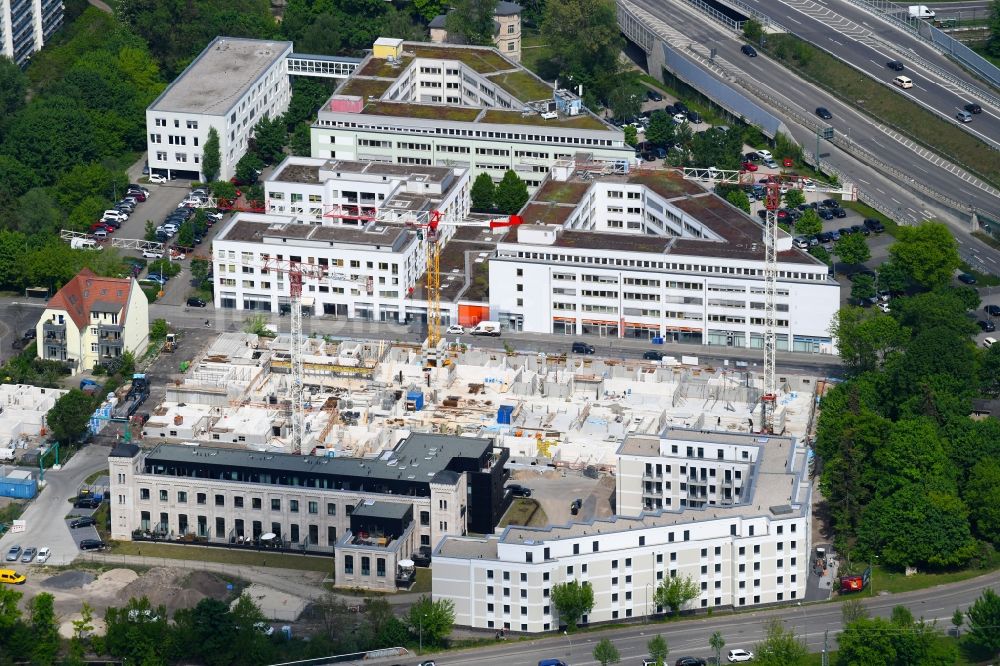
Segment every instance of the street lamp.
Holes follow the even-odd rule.
[[[419,637],[419,652],[422,653],[422,622],[426,615],[418,615]]]
[[[645,604],[644,623],[648,621],[649,609],[649,605],[648,601],[649,595],[649,591],[651,587],[650,583],[645,584]]]
[[[808,648],[808,637],[806,623],[806,614],[801,601],[796,603],[802,612],[802,619],[803,621],[802,630],[803,640]]]
[[[567,655],[568,661],[572,662],[572,651],[573,647],[572,645],[572,641],[568,634],[568,631],[564,631],[564,635],[567,639],[569,643],[569,647]]]

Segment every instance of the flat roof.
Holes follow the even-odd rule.
[[[422,182],[441,184],[454,176],[454,170],[447,167],[390,164],[379,162],[352,160],[304,158],[288,157],[282,162],[274,173],[268,178],[268,182],[282,181],[309,184],[320,184],[323,172],[328,172],[330,178],[348,178],[352,175],[385,176],[396,180]]]
[[[215,38],[148,108],[152,111],[175,112],[214,115],[225,115],[245,94],[272,65],[286,57],[292,48],[292,42],[228,37],[221,36]]]
[[[264,243],[267,238],[296,240],[386,247],[390,247],[396,250],[401,249],[406,242],[416,236],[415,232],[400,225],[377,222],[371,222],[362,227],[343,225],[326,226],[287,222],[274,223],[243,219],[238,216],[217,236],[216,241],[231,241]]]
[[[423,433],[412,433],[391,451],[386,451],[376,458],[339,457],[335,458],[199,446],[159,444],[145,456],[145,464],[200,464],[237,469],[266,469],[278,472],[301,472],[334,476],[353,477],[381,480],[402,480],[431,483],[438,473],[444,471],[457,459],[480,459],[494,444],[492,439],[471,438]]]
[[[412,513],[412,505],[394,502],[382,502],[369,500],[361,503],[352,512],[352,517],[369,517],[402,520],[408,518]]]

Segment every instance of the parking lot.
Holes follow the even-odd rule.
[[[536,500],[544,511],[551,525],[561,525],[571,522],[586,522],[600,518],[607,518],[614,514],[613,507],[615,488],[615,482],[613,477],[590,478],[575,470],[559,470],[549,467],[515,466],[512,472],[510,482],[521,485],[532,490],[531,499]],[[576,516],[571,514],[571,503],[576,499],[580,499],[582,505]]]

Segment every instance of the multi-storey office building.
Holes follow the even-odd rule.
[[[151,172],[174,178],[205,179],[202,167],[203,149],[211,127],[219,135],[220,161],[219,180],[228,180],[234,175],[237,162],[246,152],[254,127],[261,119],[279,116],[287,110],[291,92],[286,60],[292,49],[292,42],[259,40],[242,38],[216,37],[146,110],[148,161]]]
[[[762,348],[764,328],[764,250],[761,225],[723,199],[669,171],[654,171],[626,175],[552,181],[521,211],[526,224],[500,238],[489,264],[490,315],[513,330],[579,335],[654,338],[721,346]],[[839,286],[824,263],[792,246],[791,237],[782,231],[778,241],[777,348],[783,350],[834,353],[830,325],[839,305]]]
[[[20,66],[25,66],[32,55],[43,47],[49,40],[54,32],[62,26],[64,9],[62,0],[6,0],[0,3],[0,55],[8,57]]]
[[[493,440],[411,433],[393,449],[376,458],[317,457],[221,448],[162,444],[145,453],[132,444],[117,445],[109,457],[112,539],[130,540],[147,534],[163,539],[254,544],[263,534],[276,534],[275,541],[331,553],[341,538],[353,545],[392,547],[403,537],[409,549],[399,555],[408,558],[416,548],[433,545],[446,535],[466,535],[467,531],[491,533],[506,509],[509,498],[504,492],[508,449],[496,446]],[[369,518],[395,518],[400,525],[380,539],[351,518],[358,506],[374,503],[387,509],[364,509]],[[364,531],[363,540],[373,544],[353,544]]]
[[[398,42],[396,51],[376,49],[322,107],[312,128],[312,157],[367,160],[418,166],[452,166],[470,169],[472,179],[484,172],[499,180],[507,170],[514,170],[532,189],[538,186],[554,162],[586,151],[596,160],[625,163],[634,161],[634,150],[624,142],[624,132],[587,111],[574,93],[553,88],[521,66],[491,48]]]
[[[366,219],[376,210],[396,214],[404,221],[434,209],[446,216],[463,217],[469,208],[469,178],[466,170],[434,167],[415,169],[385,164],[289,157],[266,183],[269,215],[237,214],[213,242],[217,307],[279,311],[288,305],[289,287],[286,276],[266,269],[267,258],[315,264],[328,271],[328,279],[304,278],[303,303],[306,312],[382,321],[401,321],[426,315],[426,304],[408,300],[418,279],[425,275],[427,238],[421,233],[400,223],[374,222]],[[455,228],[447,226],[440,228],[445,243]]]
[[[660,438],[628,436],[619,449],[618,515],[610,519],[543,528],[507,527],[501,534],[484,537],[445,537],[433,552],[433,598],[453,601],[458,625],[533,633],[557,629],[561,623],[551,600],[551,586],[573,580],[589,584],[594,589],[594,609],[583,622],[613,621],[664,612],[655,605],[655,590],[667,577],[691,577],[701,591],[689,608],[737,608],[802,599],[808,580],[811,493],[805,450],[794,438],[669,429]],[[661,482],[674,469],[681,478],[695,481],[673,482],[664,492],[675,500],[671,509],[643,512],[647,483]],[[725,485],[733,491],[730,505],[701,491],[702,468],[717,470],[717,477],[703,485]],[[723,460],[734,468],[728,485],[715,465]],[[680,500],[706,503],[696,508]],[[747,472],[737,480],[736,470]]]

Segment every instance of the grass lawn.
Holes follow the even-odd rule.
[[[465,122],[473,122],[480,112],[480,109],[439,105],[379,102],[375,102],[367,105],[362,113],[399,117],[411,117],[435,120],[451,120]]]
[[[541,202],[564,203],[578,203],[591,185],[589,183],[548,181],[544,187],[535,195],[535,200]]]
[[[965,262],[962,262],[961,267],[963,271],[972,275],[976,278],[976,287],[989,287],[1000,286],[1000,277],[989,273],[983,273],[973,268]]]
[[[498,525],[498,527],[505,527],[510,525],[533,526],[544,526],[548,524],[548,520],[546,515],[537,501],[527,498],[516,498]]]
[[[88,476],[84,481],[84,484],[87,485],[93,484],[97,479],[108,474],[106,470],[99,470]]]
[[[439,46],[423,44],[412,47],[417,57],[457,60],[469,66],[479,73],[488,73],[503,70],[510,69],[514,66],[492,51],[484,49]]]
[[[409,64],[413,61],[413,57],[403,57],[398,64],[394,65],[383,59],[372,59],[357,73],[363,76],[386,77],[394,78],[400,73],[404,71]]]
[[[413,593],[430,593],[432,586],[432,569],[419,567],[414,570],[416,575],[414,585],[407,591]]]
[[[535,101],[553,98],[553,89],[548,85],[534,76],[524,71],[515,71],[495,75],[489,78],[499,86],[516,97],[523,102]]]
[[[952,122],[926,110],[910,100],[871,78],[862,74],[825,52],[789,34],[770,35],[766,51],[787,66],[872,117],[894,128],[995,185],[1000,184],[1000,151],[995,151],[977,138],[961,129]]]
[[[1000,241],[999,241],[988,234],[984,232],[980,231],[976,231],[971,234],[976,238],[987,245],[996,249],[1000,249]]]
[[[899,572],[891,571],[881,566],[875,566],[872,573],[871,584],[876,595],[881,592],[886,591],[893,593],[908,592],[966,580],[989,573],[992,569],[973,569],[942,573],[919,573],[909,576]],[[834,598],[848,599],[855,598],[849,595]],[[868,596],[869,592],[865,591],[864,596]]]
[[[140,542],[111,542],[110,555],[131,555],[191,561],[213,562],[237,566],[268,566],[278,568],[308,571],[331,572],[333,568],[333,558],[233,549],[229,549],[160,543]]]
[[[557,206],[549,204],[528,204],[523,211],[522,216],[526,224],[552,224],[561,225],[573,213],[573,208],[566,206]]]
[[[521,52],[521,64],[537,74],[541,71],[542,64],[551,58],[551,50],[545,42],[544,38],[537,33],[529,34],[522,33]]]

